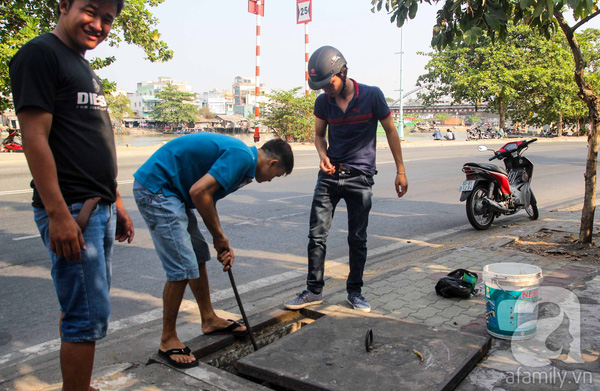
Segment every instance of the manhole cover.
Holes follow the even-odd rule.
[[[457,331],[431,328],[424,325],[405,322],[394,319],[347,310],[342,310],[328,315],[238,361],[236,367],[240,373],[282,387],[294,390],[453,390],[490,348],[490,337],[465,333]],[[366,350],[366,337],[369,330],[373,333],[372,349]]]

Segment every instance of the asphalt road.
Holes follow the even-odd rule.
[[[49,270],[49,260],[32,219],[29,184],[30,175],[23,157],[0,156],[0,241],[2,250],[0,254],[0,366],[7,362],[9,354],[30,346],[39,346],[58,337],[58,307]],[[313,148],[306,148],[295,151],[295,169],[291,176],[265,184],[250,184],[217,204],[224,231],[228,236],[236,254],[235,272],[238,288],[268,276],[286,276],[286,271],[305,270],[309,213],[319,159]],[[415,241],[442,231],[457,232],[472,230],[467,220],[464,203],[459,202],[458,184],[465,179],[460,167],[467,161],[487,162],[490,153],[477,152],[476,143],[462,143],[424,146],[405,145],[404,155],[409,181],[409,193],[399,201],[395,195],[393,184],[395,169],[389,149],[378,149],[378,174],[375,178],[374,203],[370,218],[368,247],[370,251],[407,240]],[[111,321],[117,321],[144,314],[159,315],[165,276],[144,223],[136,208],[132,195],[132,174],[149,155],[150,149],[119,150],[119,189],[137,230],[133,244],[117,244],[114,253]],[[535,164],[533,187],[543,216],[553,209],[582,202],[584,187],[583,176],[587,151],[585,140],[566,142],[541,142],[531,145],[526,154]],[[342,201],[338,207],[328,242],[328,259],[340,259],[347,255],[345,206]],[[214,260],[209,266],[212,292],[229,289],[229,279]],[[528,218],[523,211],[514,216],[501,218],[494,224],[504,224]],[[492,148],[502,144],[496,141],[487,143]],[[193,299],[189,291],[185,298]],[[210,234],[203,229],[210,242]]]

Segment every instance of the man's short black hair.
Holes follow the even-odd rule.
[[[271,158],[279,160],[279,165],[285,169],[285,175],[288,175],[292,172],[294,164],[294,158],[292,150],[290,144],[283,140],[279,138],[275,138],[265,143],[261,148],[266,155]]]
[[[104,2],[108,2],[117,6],[117,15],[115,16],[119,16],[121,12],[124,7],[124,1],[126,0],[97,0],[95,1]],[[72,7],[72,6],[75,0],[67,0],[69,4],[68,10]],[[60,16],[60,2],[59,0],[58,13]]]

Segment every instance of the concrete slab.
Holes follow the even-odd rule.
[[[157,387],[153,389],[159,390],[172,391],[186,389],[194,389],[210,391],[226,390],[247,391],[256,391],[267,390],[266,388],[242,378],[204,363],[200,362],[198,366],[186,369],[180,369],[174,368],[166,363],[167,362],[157,355],[157,359],[151,358],[149,362],[155,362],[156,364],[147,365],[143,368],[143,372],[138,374],[137,376],[143,386],[151,385]],[[135,383],[133,387],[121,389],[124,391],[134,391],[147,389],[151,390],[154,388],[147,388],[141,387],[139,383]],[[131,378],[132,373],[127,373],[128,378]],[[162,380],[162,384],[157,384],[157,380]]]
[[[490,346],[490,337],[465,333],[458,331],[434,328],[371,314],[367,314],[340,308],[295,332],[238,361],[236,365],[239,372],[252,378],[262,380],[274,385],[294,390],[453,390],[467,374],[488,351]],[[365,336],[370,328],[373,333],[373,350],[368,353],[365,347]],[[415,354],[414,349],[423,354],[424,362]]]

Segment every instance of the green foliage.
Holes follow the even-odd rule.
[[[131,103],[130,99],[126,96],[122,94],[105,94],[111,118],[116,119],[121,123],[126,116],[133,116],[134,112],[131,107]]]
[[[33,18],[29,17],[23,16],[23,24],[21,28],[13,32],[13,34],[5,37],[0,37],[0,112],[6,110],[9,106],[9,102],[8,98],[10,93],[9,62],[23,42],[26,42],[39,34],[37,22]],[[0,24],[4,21],[8,21],[10,15],[4,15],[5,9],[0,12]]]
[[[307,95],[303,93],[298,97],[301,86],[287,91],[275,91],[268,96],[270,101],[266,105],[263,124],[272,130],[276,136],[286,140],[292,140],[298,142],[314,142],[314,119],[313,112],[314,102],[316,98],[314,91]]]
[[[542,125],[558,121],[560,116],[567,120],[574,120],[587,114],[587,109],[577,97],[578,88],[573,78],[574,66],[569,49],[563,36],[556,36],[551,40],[547,40],[524,26],[514,27],[509,24],[508,35],[504,43],[494,42],[488,37],[480,37],[475,44],[458,43],[441,51],[426,54],[432,58],[426,66],[427,73],[419,77],[418,84],[427,88],[429,93],[423,97],[428,105],[434,104],[443,96],[451,96],[455,102],[469,102],[476,105],[485,102],[491,110],[498,113],[502,110],[515,121],[538,125]],[[580,41],[585,43],[586,52],[590,52],[590,58],[598,58],[600,53],[591,53],[598,50],[598,33],[590,31],[580,35]],[[590,67],[590,74],[597,78],[596,67]]]
[[[204,118],[211,119],[212,119],[216,117],[216,114],[210,111],[211,110],[207,107],[205,106],[199,110],[200,116],[201,114]]]
[[[162,101],[153,108],[151,115],[155,120],[175,126],[181,123],[194,123],[197,118],[199,111],[193,102],[194,98],[194,93],[176,90],[176,88],[169,84],[163,90],[156,94],[156,97]]]
[[[581,21],[590,16],[594,16],[598,9],[598,4],[590,0],[522,0],[518,1],[504,0],[458,0],[442,2],[438,0],[371,0],[372,12],[380,11],[385,4],[385,9],[391,16],[391,22],[400,27],[405,23],[408,18],[413,19],[419,4],[442,4],[442,7],[438,10],[431,45],[440,50],[459,41],[468,44],[474,44],[479,36],[486,34],[494,42],[498,39],[504,41],[508,36],[508,21],[518,24],[524,24],[534,29],[542,36],[549,38],[558,30],[559,24],[557,18],[568,11],[576,21]]]
[[[166,0],[126,0],[124,9],[119,17],[115,22],[108,40],[109,46],[118,46],[119,43],[124,42],[138,46],[143,49],[147,60],[154,62],[165,62],[173,58],[173,52],[169,50],[166,43],[160,39],[161,35],[156,28],[158,21],[148,9],[148,7],[155,7],[164,2]]]
[[[0,111],[7,109],[10,90],[8,67],[9,61],[20,47],[35,36],[52,31],[58,19],[58,0],[0,0]],[[115,21],[107,42],[111,46],[117,46],[122,42],[135,45],[143,49],[145,54],[145,58],[153,62],[161,62],[170,60],[173,56],[173,52],[169,50],[165,42],[160,39],[160,34],[156,28],[158,21],[147,8],[159,6],[165,0],[127,0],[121,14]],[[115,61],[115,57],[109,57],[104,59],[94,58],[90,60],[93,68],[98,69],[109,65]]]
[[[596,199],[597,158],[600,142],[600,99],[584,73],[587,61],[574,33],[578,28],[600,14],[598,3],[591,0],[446,0],[437,14],[431,46],[440,50],[457,43],[473,44],[478,36],[485,35],[494,42],[498,39],[504,41],[508,36],[508,20],[517,25],[525,24],[543,37],[551,39],[556,31],[562,31],[571,51],[574,65],[573,75],[578,88],[578,95],[585,103],[588,109],[592,127],[588,140],[589,144],[585,178],[585,192],[579,240],[582,244],[591,243]],[[392,23],[396,17],[396,24],[401,27],[407,18],[406,8],[411,6],[416,1],[432,4],[432,0],[371,0],[372,11],[381,10],[383,3],[392,17]],[[572,27],[564,16],[570,13],[575,23]],[[561,106],[567,97],[562,95],[558,100]],[[436,5],[440,0],[434,0]]]
[[[435,115],[435,120],[438,121],[443,124],[447,120],[450,118],[450,114],[446,113],[438,113],[436,114]]]
[[[468,117],[469,121],[473,124],[480,123],[482,122],[481,116],[480,116],[476,114],[472,115],[469,115]]]

